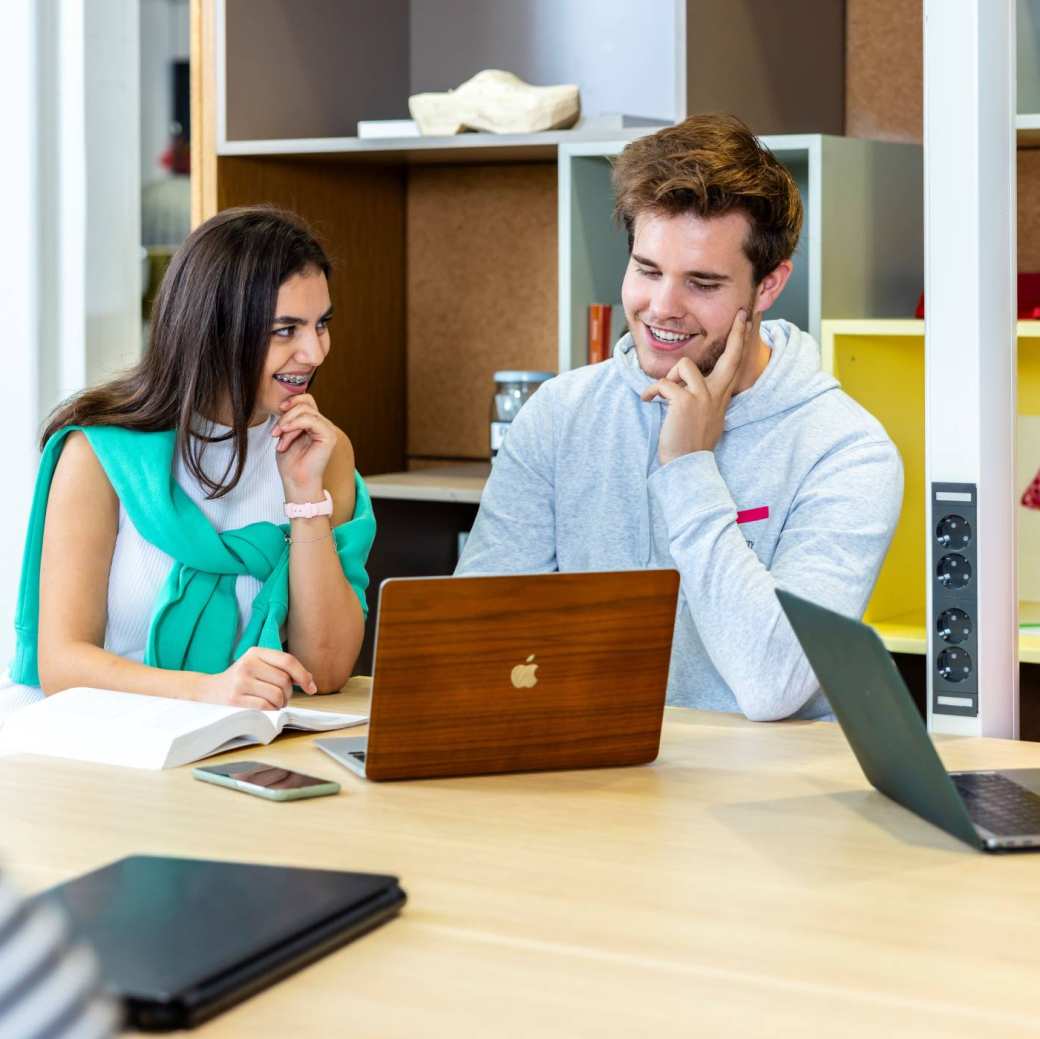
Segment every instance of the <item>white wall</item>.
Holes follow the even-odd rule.
[[[677,110],[676,71],[677,38],[680,34],[678,6],[671,0],[479,0],[412,0],[410,30],[412,92],[448,90],[485,68],[504,68],[535,84],[579,83],[584,116],[616,112],[672,120],[684,114]]]

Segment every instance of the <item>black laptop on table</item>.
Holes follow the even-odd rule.
[[[871,627],[781,590],[776,593],[799,641],[868,780],[879,791],[962,841],[985,851],[1023,850],[1040,848],[1040,769],[946,772],[908,690],[881,639]]]
[[[76,931],[95,949],[107,989],[124,1004],[126,1025],[154,1032],[193,1027],[388,920],[400,910],[406,897],[393,876],[161,857],[131,856],[40,893],[38,900],[56,900],[71,917]]]

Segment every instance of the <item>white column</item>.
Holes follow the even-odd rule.
[[[1015,281],[1016,272],[1015,105],[1015,0],[924,0],[924,87],[926,368],[926,468],[928,571],[928,722],[933,731],[1013,737],[1018,735],[1016,536],[1014,446],[1016,402]],[[936,482],[975,485],[977,506],[973,550],[977,556],[972,588],[976,596],[971,677],[962,681],[965,692],[977,691],[976,709],[951,714],[937,698],[941,691],[947,704],[972,698],[937,689],[937,658],[947,645],[937,634],[933,579],[944,550],[937,545],[932,491]]]
[[[5,487],[8,502],[0,518],[0,672],[13,652],[13,617],[28,513],[38,460],[36,441],[45,416],[61,399],[137,360],[141,346],[141,275],[140,242],[138,8],[136,0],[9,0],[0,7],[0,27],[6,46],[0,73],[0,93],[4,98],[5,161],[0,167],[0,188],[6,201],[5,247],[0,253],[0,302],[7,319],[6,348],[15,380],[0,412],[0,429],[5,445]]]
[[[54,119],[42,128],[41,140],[55,196],[45,200],[56,212],[50,245],[58,291],[54,299],[55,368],[48,385],[55,402],[132,364],[140,356],[142,329],[140,302],[142,275],[140,243],[139,10],[137,0],[45,0],[52,13],[43,44],[54,49],[57,61],[43,69],[42,87],[53,99]]]
[[[5,59],[0,65],[0,94],[5,100],[4,130],[5,158],[0,167],[0,194],[6,201],[3,248],[0,252],[0,309],[6,316],[5,351],[12,379],[0,415],[4,444],[4,479],[6,506],[0,513],[0,651],[0,671],[13,651],[12,623],[27,512],[38,462],[34,442],[40,412],[39,385],[40,311],[38,217],[40,203],[36,141],[38,132],[36,15],[34,0],[9,0],[0,16],[5,42]]]
[[[82,7],[83,41],[83,117],[86,172],[86,194],[83,268],[85,332],[84,381],[89,384],[106,378],[139,360],[142,340],[141,293],[142,277],[140,175],[140,131],[139,0],[71,0]]]

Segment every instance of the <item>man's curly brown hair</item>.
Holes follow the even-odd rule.
[[[791,173],[758,141],[746,123],[731,115],[707,114],[689,117],[681,123],[631,142],[614,163],[615,217],[626,227],[631,252],[636,216],[648,211],[669,216],[691,213],[705,219],[736,211],[746,214],[751,228],[744,245],[756,284],[794,253],[804,217],[800,194]]]

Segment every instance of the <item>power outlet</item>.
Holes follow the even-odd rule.
[[[977,487],[973,484],[935,483],[932,487],[931,529],[932,547],[932,684],[932,713],[975,717],[978,713],[977,655],[978,651],[977,532]]]

